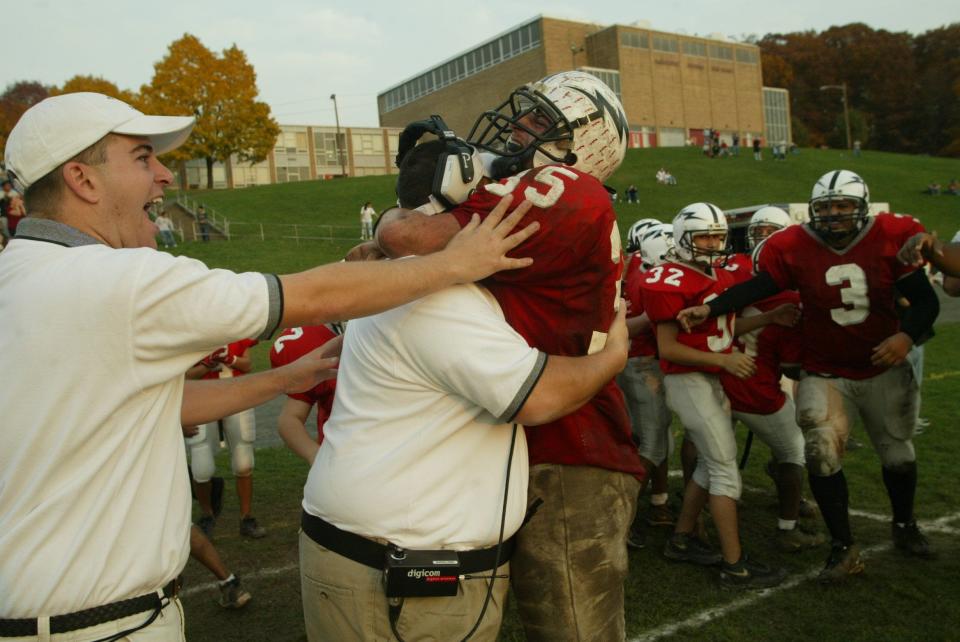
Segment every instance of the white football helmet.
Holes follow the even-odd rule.
[[[774,228],[774,231],[778,231],[792,224],[790,217],[785,211],[778,207],[772,206],[766,206],[756,211],[752,216],[747,229],[747,242],[748,248],[752,249],[769,234],[760,235],[760,228]]]
[[[631,225],[627,232],[627,242],[626,251],[632,253],[640,250],[641,240],[644,233],[653,227],[661,225],[659,220],[652,218],[645,218],[637,221]]]
[[[826,241],[834,241],[853,236],[864,226],[869,210],[869,191],[867,185],[859,175],[847,170],[833,170],[823,175],[814,185],[809,203],[810,228]],[[832,202],[849,201],[856,204],[856,208],[852,213],[834,215],[831,211]],[[835,230],[830,224],[850,220],[854,223],[849,229]]]
[[[691,204],[683,208],[676,216],[673,221],[673,235],[676,255],[683,261],[700,263],[707,266],[715,265],[720,261],[724,262],[729,252],[726,246],[728,226],[725,214],[719,207],[710,203],[699,202]],[[720,235],[724,236],[724,247],[719,249],[702,249],[697,247],[694,242],[695,238],[702,235]]]
[[[668,261],[668,254],[674,249],[673,236],[673,225],[662,223],[648,229],[641,238],[639,251],[643,270],[648,270]]]
[[[594,75],[581,71],[569,71],[556,73],[517,89],[495,110],[484,112],[475,123],[468,137],[470,144],[503,156],[504,163],[495,172],[494,178],[501,178],[531,167],[560,163],[570,166],[593,176],[602,182],[607,180],[620,165],[624,157],[627,144],[628,122],[620,100],[606,84]]]

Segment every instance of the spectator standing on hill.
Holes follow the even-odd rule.
[[[629,203],[634,204],[638,204],[638,191],[635,185],[631,184],[627,190],[627,198]]]
[[[154,222],[157,226],[160,233],[161,240],[165,248],[169,248],[176,247],[176,241],[174,235],[174,227],[173,222],[166,213],[167,212],[161,210]]]
[[[208,242],[209,240],[210,226],[204,205],[200,204],[197,210],[196,218],[202,242]]]
[[[389,263],[334,264],[286,276],[211,270],[201,262],[156,251],[156,228],[145,212],[174,178],[156,157],[183,144],[193,127],[193,117],[147,116],[115,98],[84,92],[49,97],[27,110],[7,137],[4,165],[24,192],[30,216],[0,258],[0,373],[17,373],[0,387],[0,568],[0,635],[35,637],[54,629],[70,638],[112,638],[119,633],[133,639],[183,640],[183,619],[176,580],[190,552],[190,493],[181,425],[196,425],[257,405],[277,395],[309,389],[331,374],[332,360],[313,355],[281,369],[235,379],[185,383],[183,373],[211,349],[244,337],[270,337],[277,328],[371,315],[456,283],[472,282],[500,269],[523,267],[531,261],[504,256],[538,229],[535,225],[509,237],[506,233],[523,215],[505,218],[499,209],[482,224],[470,224],[447,249],[430,256]],[[52,448],[50,426],[68,425]]]
[[[376,212],[371,202],[366,202],[361,209],[360,213],[361,227],[361,240],[371,240],[372,238],[373,223]]]
[[[753,149],[754,159],[761,162],[762,158],[761,141],[759,137],[753,139]]]
[[[734,132],[732,136],[732,140],[731,151],[732,156],[739,156],[740,142],[740,137],[738,132]]]

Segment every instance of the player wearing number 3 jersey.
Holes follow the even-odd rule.
[[[685,326],[707,314],[724,314],[785,289],[798,289],[802,303],[803,376],[797,392],[797,420],[804,432],[811,488],[833,539],[833,548],[819,579],[825,583],[841,580],[864,569],[849,527],[847,484],[841,466],[849,431],[858,413],[879,456],[893,514],[892,534],[895,546],[904,553],[924,558],[933,556],[929,543],[914,522],[913,503],[917,480],[916,458],[911,440],[917,416],[918,383],[905,359],[908,350],[928,332],[939,310],[936,296],[922,270],[900,264],[896,257],[899,247],[924,228],[912,217],[889,214],[868,216],[869,192],[863,180],[853,172],[838,170],[826,173],[814,187],[810,204],[810,223],[783,230],[768,239],[760,257],[757,276],[699,309],[682,311],[678,318]],[[910,301],[910,309],[901,323],[895,312],[895,297],[902,295]]]

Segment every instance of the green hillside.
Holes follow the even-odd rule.
[[[617,204],[623,227],[644,215],[669,220],[683,205],[705,199],[726,209],[766,202],[802,202],[807,200],[811,186],[819,176],[832,169],[844,168],[859,172],[870,186],[874,201],[888,201],[896,211],[917,215],[929,227],[945,234],[960,226],[960,198],[949,196],[930,197],[920,193],[934,178],[945,186],[953,176],[960,176],[960,160],[870,152],[855,160],[845,151],[804,149],[784,162],[772,162],[768,149],[762,162],[753,161],[752,153],[744,151],[737,158],[707,159],[695,148],[628,150],[624,164],[609,182],[622,194],[632,182],[640,191],[640,207]],[[379,211],[395,201],[393,189],[394,177],[381,176],[339,180],[292,183],[235,190],[197,191],[189,194],[230,219],[240,222],[358,225],[358,213],[362,204],[369,199]],[[660,167],[665,167],[679,179],[678,186],[657,185],[653,177]]]

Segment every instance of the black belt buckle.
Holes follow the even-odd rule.
[[[385,588],[387,598],[414,597],[449,597],[458,595],[460,573],[460,562],[458,552],[449,550],[406,550],[391,545],[387,547],[385,563]]]

